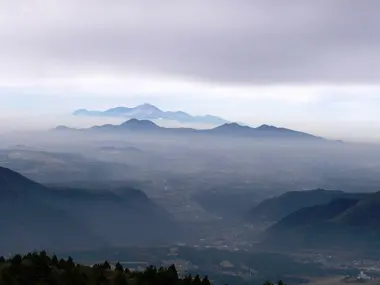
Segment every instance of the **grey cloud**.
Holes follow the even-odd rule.
[[[0,20],[0,58],[15,58],[14,72],[27,72],[44,74],[58,72],[85,72],[89,70],[98,69],[124,72],[171,75],[229,84],[306,83],[378,83],[380,76],[380,17],[380,0],[238,0],[150,1],[146,0],[132,1],[71,0],[63,1],[48,0],[26,1],[17,7],[13,0],[5,0],[0,15],[4,20]],[[5,73],[5,68],[0,68],[0,72]]]

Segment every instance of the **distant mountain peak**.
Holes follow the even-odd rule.
[[[141,120],[134,118],[133,118],[121,124],[122,127],[129,127],[147,129],[152,129],[161,128],[150,120]]]
[[[136,124],[140,122],[141,121],[135,118],[131,118],[133,119],[128,120],[121,124],[123,125],[132,124]]]
[[[162,111],[159,108],[149,103],[146,103],[139,105],[134,108],[147,109],[152,109]]]
[[[226,123],[216,128],[221,129],[227,129],[231,130],[236,129],[243,129],[248,128],[250,127],[240,125],[240,124],[234,122],[232,123]]]
[[[63,130],[61,131],[66,130],[70,130],[70,128],[64,125],[60,125],[56,127],[55,130]]]
[[[88,112],[88,110],[86,109],[80,109],[76,110],[73,114],[75,114],[73,115],[80,114],[83,112]]]
[[[277,130],[278,128],[274,126],[265,124],[262,125],[256,128],[259,130]]]
[[[242,126],[237,123],[233,122],[234,123],[227,123],[221,126],[224,127],[222,126],[227,127],[232,127],[230,128],[235,127],[240,127]]]

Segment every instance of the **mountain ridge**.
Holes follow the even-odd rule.
[[[172,215],[152,201],[147,195],[140,190],[129,188],[90,190],[75,188],[57,188],[47,187],[33,181],[7,168],[0,167],[0,215],[8,219],[0,219],[0,253],[41,249],[57,250],[78,249],[91,249],[103,246],[113,245],[117,246],[126,245],[148,245],[154,242],[166,243],[170,237],[175,239],[179,232],[179,228]],[[131,231],[129,227],[136,223],[144,225]]]
[[[153,105],[148,103],[146,103],[133,107],[117,107],[109,109],[102,111],[95,110],[79,109],[73,112],[73,115],[78,116],[84,116],[107,117],[115,117],[134,118],[142,120],[158,120],[162,119],[180,122],[181,123],[196,123],[217,125],[229,122],[221,117],[210,115],[194,116],[182,111],[164,111]]]
[[[301,208],[284,217],[268,228],[264,234],[264,244],[271,247],[280,247],[290,249],[321,248],[329,248],[333,247],[350,248],[355,247],[359,250],[366,250],[378,245],[378,237],[380,233],[380,227],[378,223],[380,216],[380,192],[359,194],[349,193],[325,203]]]
[[[314,206],[327,203],[332,200],[346,195],[347,193],[337,190],[313,189],[315,190],[293,191],[287,192],[281,195],[266,199],[262,201],[251,209],[248,214],[248,219],[254,221],[276,222],[284,218],[290,214],[302,208]]]
[[[237,137],[275,138],[303,139],[320,140],[324,140],[323,138],[306,133],[284,128],[280,128],[272,126],[268,129],[265,125],[255,128],[241,125],[237,123],[226,123],[211,129],[177,128],[170,128],[162,127],[149,120],[141,120],[134,118],[117,125],[108,124],[82,129],[69,128],[65,126],[59,126],[52,130],[61,131],[124,131],[147,132],[163,134],[200,134],[213,135]]]

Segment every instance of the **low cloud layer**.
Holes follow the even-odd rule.
[[[234,0],[154,1],[142,0],[136,1],[68,0],[64,1],[52,0],[6,0],[0,2],[0,55],[2,84],[21,85],[24,81],[51,78],[70,79],[93,74],[113,74],[151,76],[164,76],[232,85],[259,84],[377,84],[380,77],[380,19],[378,15],[380,0],[271,0]]]

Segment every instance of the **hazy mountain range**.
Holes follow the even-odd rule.
[[[256,128],[254,128],[247,126],[243,126],[236,123],[226,123],[220,126],[210,129],[201,130],[190,128],[168,128],[159,126],[151,121],[147,120],[131,119],[119,125],[114,125],[108,124],[99,126],[95,126],[87,129],[79,129],[69,128],[65,126],[59,126],[54,130],[67,131],[86,131],[109,132],[125,132],[129,131],[163,135],[166,134],[178,135],[195,134],[214,135],[236,137],[272,138],[304,139],[322,140],[321,138],[310,134],[289,129],[266,125],[262,125]]]
[[[178,233],[178,228],[171,215],[153,202],[140,190],[128,188],[96,190],[76,189],[67,188],[63,189],[45,187],[9,169],[0,167],[0,226],[0,255],[16,252],[39,249],[57,250],[78,249],[91,249],[106,246],[148,245],[152,243],[158,244],[173,241]]]
[[[219,125],[229,122],[222,118],[215,116],[210,115],[198,116],[193,116],[189,114],[182,111],[164,111],[150,104],[146,103],[145,104],[139,105],[135,107],[118,107],[110,109],[104,111],[92,110],[88,110],[84,109],[76,110],[73,114],[77,116],[85,116],[108,117],[115,117],[130,118],[134,118],[142,120],[159,120],[161,119],[175,121],[182,123],[195,123],[202,124]]]

